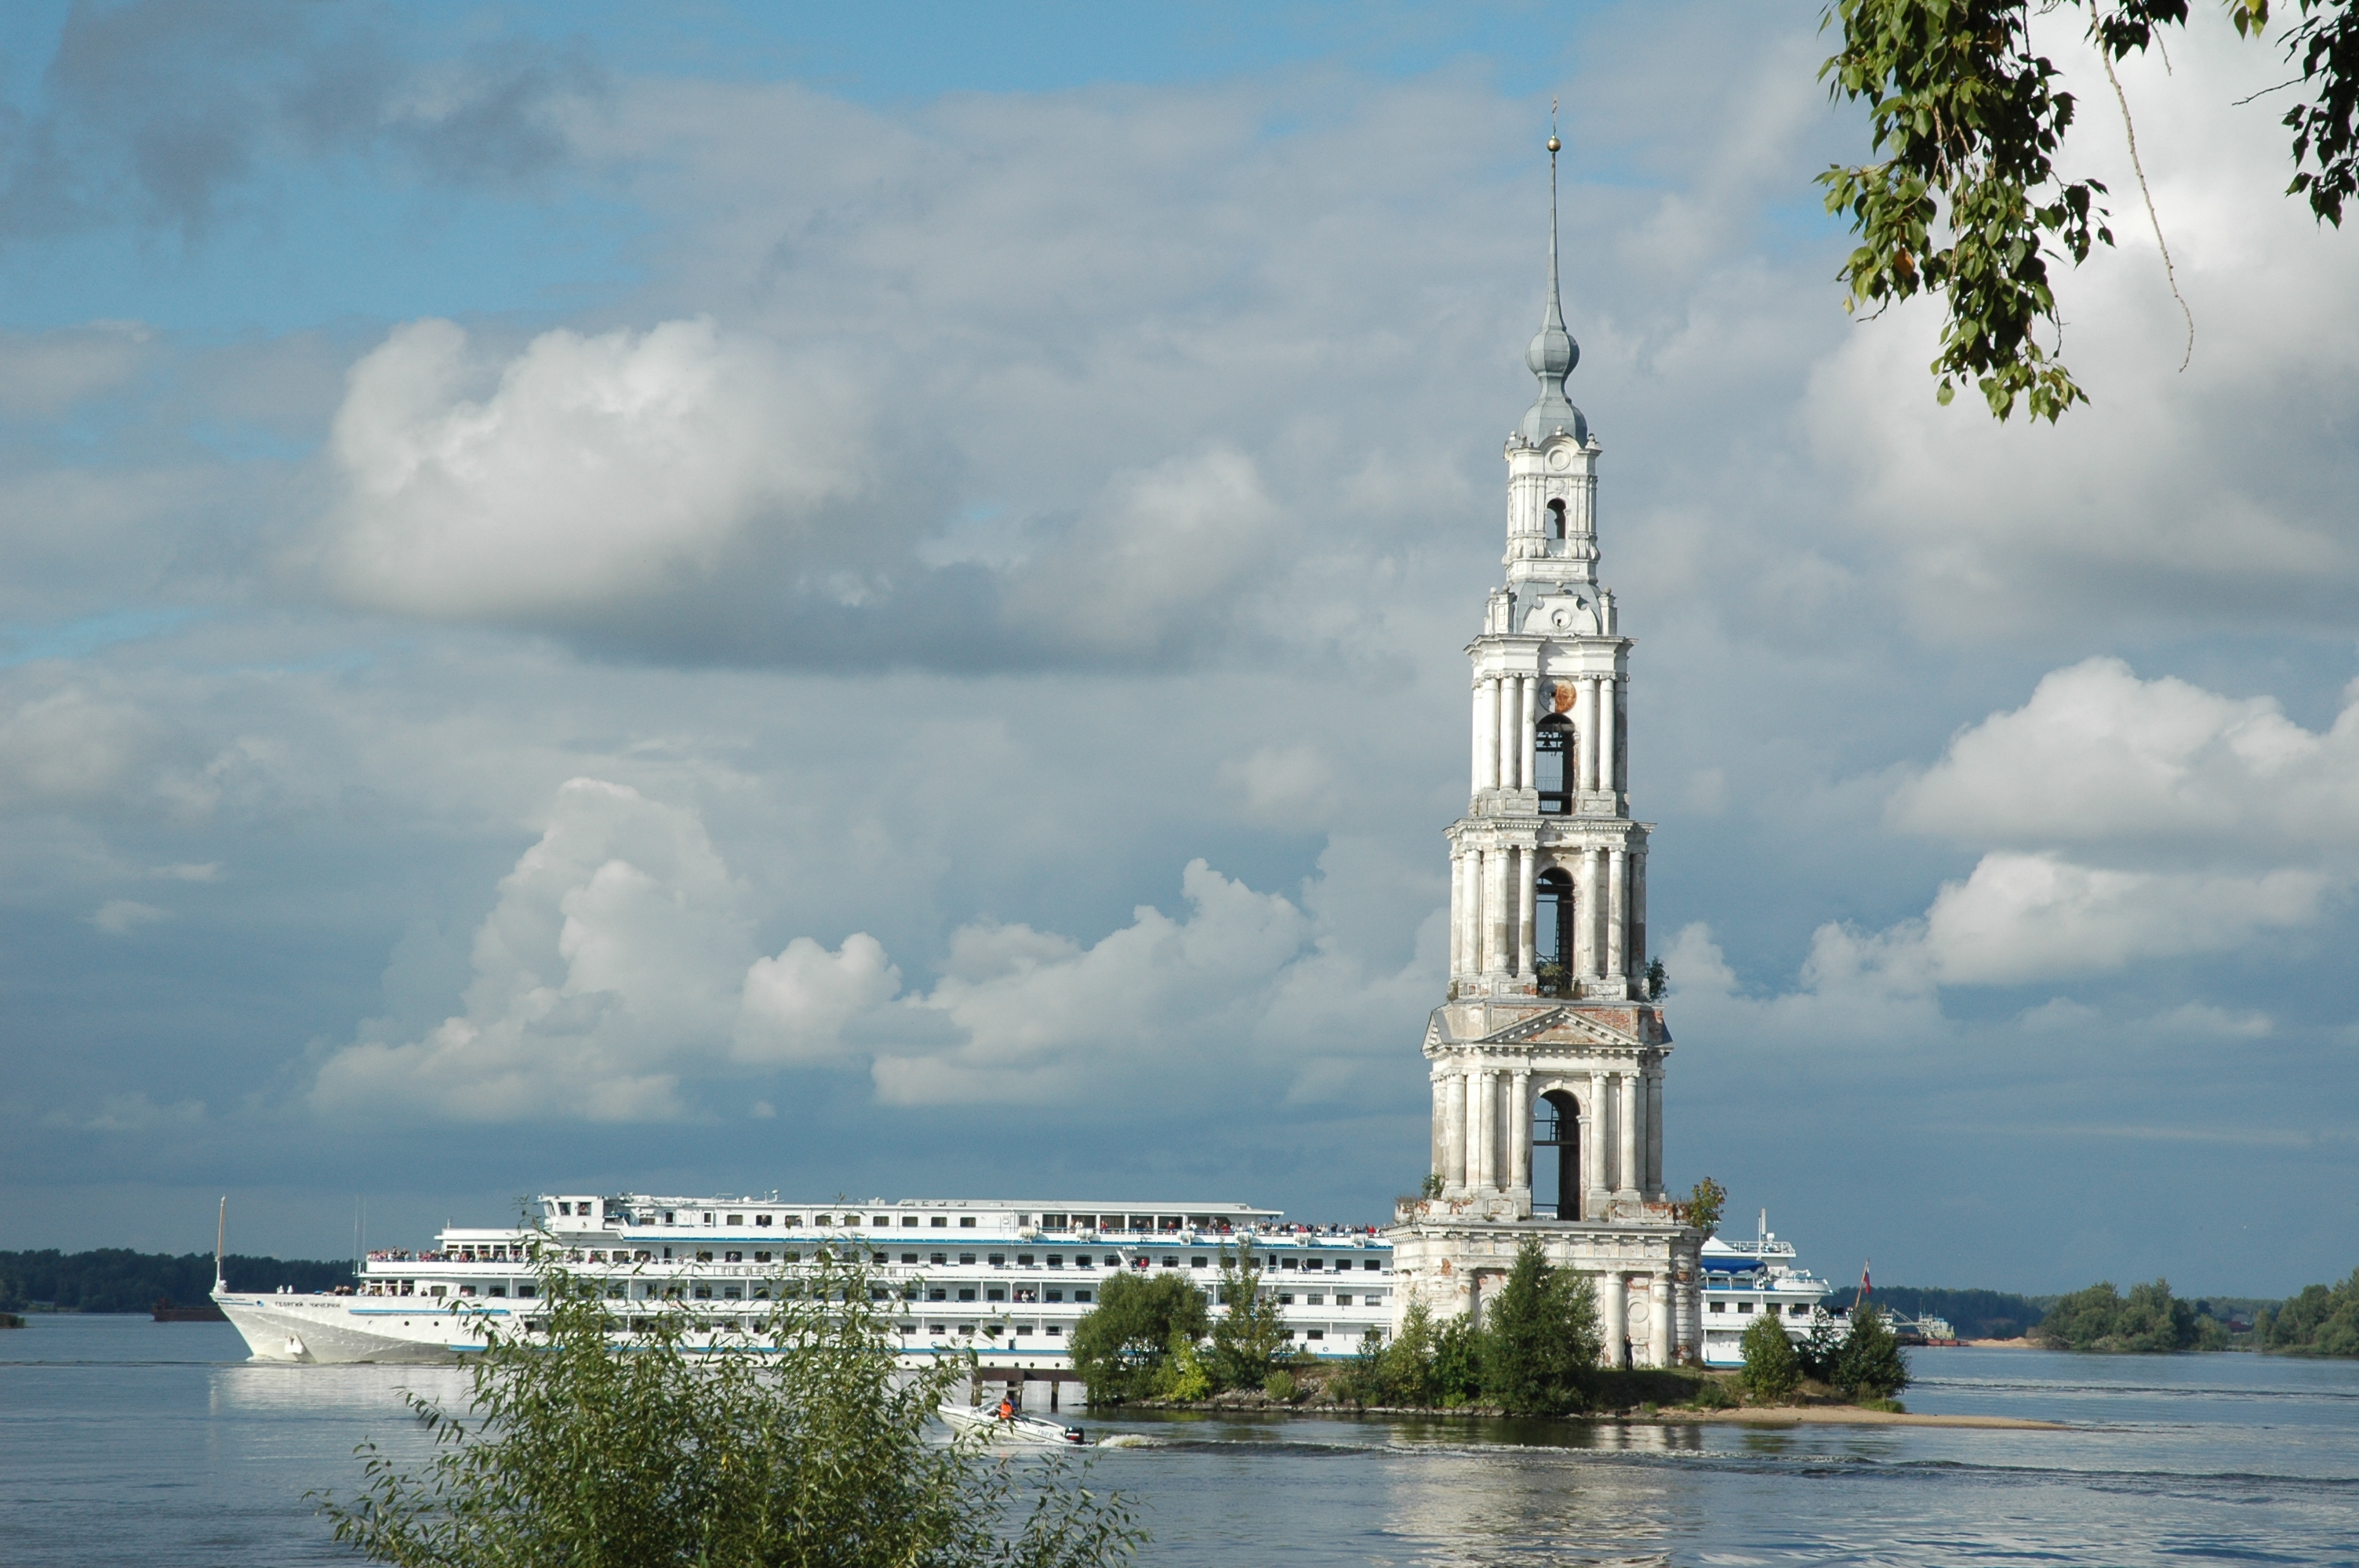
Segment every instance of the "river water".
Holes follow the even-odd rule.
[[[1887,1427],[1781,1429],[1455,1421],[1178,1418],[1082,1422],[1095,1433],[1134,1433],[1156,1441],[1099,1454],[1097,1478],[1136,1497],[1154,1538],[1143,1560],[1169,1564],[2032,1564],[2359,1563],[2359,1365],[2247,1356],[2092,1357],[2018,1349],[1916,1350],[1912,1411],[2010,1415],[2071,1423],[2066,1432]],[[251,1366],[228,1325],[159,1325],[130,1316],[42,1316],[0,1337],[0,1563],[13,1568],[97,1563],[274,1565],[349,1562],[302,1498],[307,1488],[354,1489],[353,1445],[366,1437],[423,1452],[397,1390],[456,1395],[461,1375],[445,1369]]]

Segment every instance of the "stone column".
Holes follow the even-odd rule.
[[[1634,979],[1642,979],[1647,965],[1646,896],[1646,851],[1642,849],[1632,852],[1629,937],[1630,973]]]
[[[1594,1135],[1586,1141],[1589,1190],[1602,1197],[1614,1187],[1612,1149],[1614,1109],[1612,1076],[1595,1071],[1590,1075],[1591,1115],[1594,1124]]]
[[[1617,681],[1612,676],[1599,681],[1599,747],[1600,789],[1610,792],[1617,790],[1616,771],[1614,764]]]
[[[1572,966],[1575,978],[1585,979],[1593,973],[1593,942],[1598,892],[1592,852],[1585,848],[1575,850],[1575,897]]]
[[[1535,674],[1519,677],[1520,700],[1518,788],[1531,789],[1536,787],[1536,726],[1538,719],[1538,678]]]
[[[1581,1095],[1578,1119],[1579,1132],[1577,1189],[1584,1216],[1592,1215],[1592,1195],[1601,1187],[1599,1147],[1606,1124],[1598,1095],[1596,1076],[1592,1075],[1585,1093]]]
[[[1609,977],[1627,977],[1625,938],[1627,908],[1625,893],[1626,857],[1624,849],[1614,848],[1607,851],[1607,899],[1606,918],[1607,933],[1605,960],[1603,972]]]
[[[1666,1274],[1658,1272],[1648,1281],[1649,1308],[1648,1318],[1648,1364],[1658,1368],[1671,1365],[1673,1346],[1673,1326],[1671,1318],[1669,1280]]]
[[[1624,1195],[1636,1196],[1640,1179],[1637,1159],[1637,1138],[1640,1110],[1638,1104],[1638,1076],[1634,1072],[1620,1074],[1621,1101],[1617,1107],[1619,1139],[1619,1155],[1617,1173],[1617,1191]]]
[[[1478,683],[1476,689],[1476,713],[1478,731],[1476,789],[1480,790],[1499,788],[1498,767],[1499,747],[1498,726],[1499,682],[1495,676],[1487,676]]]
[[[1502,676],[1496,682],[1498,709],[1496,722],[1498,783],[1501,789],[1516,789],[1523,786],[1516,773],[1523,752],[1520,735],[1521,682],[1515,676]]]
[[[1437,1071],[1430,1077],[1432,1106],[1431,1127],[1431,1156],[1430,1167],[1432,1174],[1447,1182],[1449,1102],[1446,1077]]]
[[[1532,1182],[1531,1161],[1532,1107],[1530,1093],[1530,1074],[1527,1069],[1513,1073],[1510,1082],[1510,1101],[1506,1119],[1509,1130],[1510,1168],[1508,1184],[1527,1193]]]
[[[1484,946],[1483,968],[1489,975],[1506,970],[1510,952],[1507,854],[1501,849],[1485,849],[1483,857],[1483,896],[1484,907]]]
[[[1486,683],[1478,674],[1472,683],[1470,793],[1478,792],[1484,787],[1484,761],[1486,754],[1485,738]]]
[[[1673,1357],[1680,1363],[1701,1358],[1700,1330],[1696,1307],[1694,1284],[1691,1278],[1680,1278],[1673,1281],[1674,1329]]]
[[[1618,744],[1614,753],[1609,757],[1609,765],[1614,771],[1614,788],[1625,794],[1628,789],[1628,731],[1626,708],[1627,690],[1625,682],[1617,680],[1614,687],[1616,721],[1615,726]]]
[[[1527,848],[1517,850],[1517,972],[1527,979],[1536,975],[1535,929],[1536,925],[1536,855],[1533,849]]]
[[[1467,1105],[1474,1117],[1474,1162],[1467,1174],[1467,1186],[1477,1186],[1487,1193],[1498,1187],[1498,1096],[1495,1092],[1495,1074],[1489,1068],[1475,1068],[1467,1083]]]
[[[1604,1341],[1603,1353],[1604,1366],[1617,1368],[1626,1365],[1627,1320],[1627,1279],[1620,1271],[1609,1271],[1598,1277],[1598,1290]]]
[[[1467,974],[1474,967],[1469,962],[1470,935],[1474,925],[1474,911],[1468,872],[1469,854],[1454,846],[1451,857],[1451,925],[1450,966],[1453,979]]]
[[[1583,676],[1579,679],[1576,710],[1579,774],[1577,788],[1583,792],[1594,791],[1598,786],[1598,683],[1593,677]]]
[[[1447,1144],[1442,1173],[1446,1189],[1462,1192],[1466,1186],[1465,1166],[1467,1123],[1464,1074],[1453,1065],[1446,1071],[1445,1082],[1447,1098]]]
[[[1646,1190],[1650,1196],[1659,1197],[1663,1191],[1663,1104],[1664,1073],[1658,1065],[1647,1075],[1647,1111],[1646,1172]]]

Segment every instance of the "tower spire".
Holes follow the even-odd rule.
[[[1562,146],[1556,128],[1556,105],[1552,100],[1550,134],[1546,145],[1549,155],[1550,202],[1548,291],[1542,327],[1527,347],[1527,364],[1540,383],[1538,397],[1519,424],[1517,434],[1527,444],[1535,446],[1561,431],[1584,443],[1588,434],[1584,416],[1566,395],[1563,384],[1580,359],[1579,345],[1566,328],[1560,302],[1558,203],[1558,156]]]

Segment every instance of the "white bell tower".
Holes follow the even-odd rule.
[[[1468,810],[1447,832],[1452,871],[1449,996],[1430,1017],[1424,1044],[1433,1091],[1430,1197],[1402,1206],[1393,1235],[1408,1299],[1422,1299],[1437,1313],[1479,1312],[1484,1288],[1508,1267],[1523,1238],[1539,1235],[1554,1261],[1593,1276],[1612,1361],[1660,1366],[1693,1354],[1701,1340],[1696,1308],[1698,1233],[1673,1217],[1662,1178],[1663,1076],[1671,1040],[1647,986],[1646,863],[1651,827],[1629,816],[1627,667],[1632,641],[1621,633],[1614,595],[1598,582],[1595,499],[1600,445],[1564,390],[1580,353],[1561,314],[1556,213],[1557,138],[1552,133],[1548,297],[1542,326],[1526,352],[1539,394],[1506,442],[1507,497],[1504,582],[1490,592],[1479,633],[1465,649],[1472,665],[1472,760]]]

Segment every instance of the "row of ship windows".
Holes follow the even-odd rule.
[[[1807,1317],[1811,1310],[1808,1303],[1788,1303],[1787,1308],[1788,1315],[1795,1317]],[[1750,1314],[1756,1311],[1756,1303],[1750,1301],[1742,1301],[1735,1303],[1739,1314]],[[1721,1314],[1726,1312],[1729,1303],[1714,1301],[1708,1303],[1709,1311],[1713,1314]],[[1777,1303],[1766,1303],[1767,1312],[1773,1315],[1777,1311]]]
[[[932,1323],[925,1325],[928,1336],[936,1339],[973,1339],[979,1333],[986,1338],[1027,1338],[1037,1334],[1049,1338],[1062,1338],[1063,1325],[1056,1324],[982,1325]],[[714,1333],[757,1333],[762,1325],[758,1321],[726,1317],[712,1319],[706,1328]],[[1334,1325],[1337,1340],[1349,1340],[1355,1333],[1364,1343],[1381,1344],[1384,1336],[1380,1329]],[[1325,1342],[1329,1335],[1327,1326],[1283,1330],[1286,1342]],[[633,1318],[628,1325],[631,1332],[650,1332],[657,1326],[655,1319]],[[916,1336],[919,1325],[906,1322],[897,1326],[902,1336]],[[547,1323],[533,1319],[525,1325],[534,1333],[546,1332]]]
[[[1332,1265],[1333,1271],[1351,1271],[1353,1259],[1286,1256],[1269,1260],[1270,1267],[1319,1272]],[[445,1260],[465,1262],[521,1262],[522,1249],[500,1248],[462,1249]],[[592,1263],[656,1261],[652,1249],[589,1249],[586,1260]],[[1021,1252],[1013,1254],[1015,1267],[1045,1267],[1057,1270],[1066,1266],[1066,1254]],[[694,1249],[694,1261],[740,1263],[747,1260],[745,1249]],[[1010,1254],[962,1252],[955,1255],[958,1265],[976,1265],[979,1255],[989,1267],[1006,1267]],[[754,1249],[750,1260],[756,1263],[802,1261],[800,1251]],[[1079,1269],[1123,1267],[1118,1255],[1105,1254],[1102,1265],[1093,1261],[1093,1253],[1074,1253],[1071,1266]],[[1208,1253],[1190,1254],[1186,1266],[1194,1269],[1211,1269],[1216,1260]],[[951,1254],[938,1251],[924,1255],[924,1261],[934,1266],[948,1266]],[[1381,1271],[1385,1260],[1372,1256],[1358,1260],[1363,1271]],[[919,1265],[920,1253],[902,1252],[897,1259],[902,1265]],[[1176,1253],[1159,1258],[1163,1268],[1179,1268],[1182,1260]],[[881,1251],[870,1254],[872,1264],[889,1264],[893,1255]],[[663,1248],[661,1261],[678,1261],[674,1248]],[[1134,1267],[1147,1267],[1147,1258],[1134,1259]],[[569,1254],[569,1261],[582,1262],[582,1254]]]
[[[1037,1220],[1041,1228],[1052,1230],[1096,1230],[1154,1233],[1187,1230],[1229,1230],[1231,1221],[1209,1215],[1041,1214]],[[898,1227],[949,1228],[953,1217],[961,1228],[977,1228],[978,1216],[897,1216]],[[796,1227],[803,1223],[799,1213],[753,1212],[750,1222],[755,1227]],[[560,1217],[595,1217],[599,1207],[592,1200],[560,1200],[557,1206]],[[815,1213],[810,1220],[814,1227],[860,1227],[863,1217],[857,1212],[836,1215]],[[724,1215],[720,1223],[731,1227],[744,1227],[749,1222],[747,1214],[693,1210],[703,1226],[715,1225],[717,1212]],[[893,1228],[897,1221],[894,1215],[871,1215],[866,1222],[871,1228]],[[660,1210],[660,1223],[668,1227],[680,1223],[677,1210]],[[1017,1224],[1032,1223],[1033,1216],[1013,1216]]]
[[[1064,1289],[1054,1287],[926,1287],[908,1283],[896,1289],[872,1285],[869,1299],[882,1303],[898,1297],[907,1300],[976,1302],[979,1289],[984,1303],[1011,1303],[1015,1304],[1062,1303],[1067,1300]],[[766,1302],[772,1298],[766,1287],[729,1284],[688,1287],[642,1283],[638,1299],[715,1301],[749,1301]],[[481,1287],[481,1299],[537,1299],[537,1285],[518,1281],[513,1284],[495,1283]],[[417,1294],[415,1281],[401,1281],[397,1289],[371,1290],[368,1294],[397,1294],[404,1298]],[[630,1299],[626,1284],[609,1284],[605,1298],[617,1301]],[[1093,1302],[1093,1290],[1079,1287],[1071,1293],[1073,1303],[1089,1304]],[[1307,1292],[1302,1297],[1302,1305],[1328,1305],[1328,1292]],[[1295,1293],[1263,1291],[1265,1299],[1273,1295],[1279,1305],[1296,1304]],[[1384,1299],[1380,1291],[1360,1293],[1359,1304],[1376,1305]],[[1350,1292],[1333,1292],[1333,1305],[1353,1306],[1355,1297]],[[478,1298],[478,1286],[465,1283],[456,1287],[460,1298]],[[430,1299],[442,1296],[446,1287],[436,1285],[425,1292]]]

